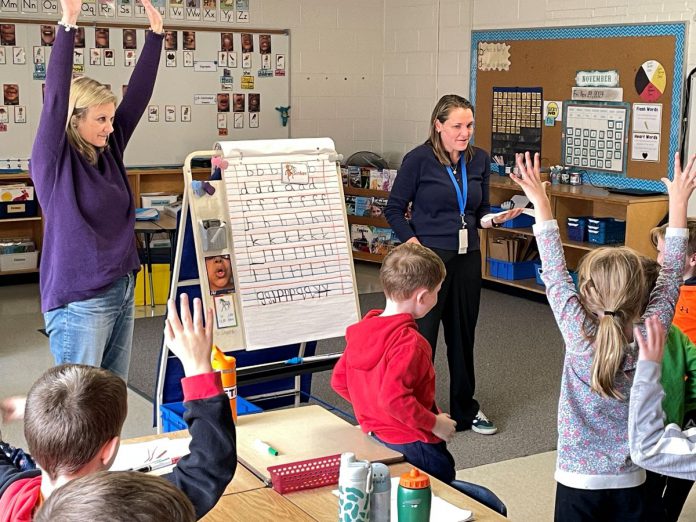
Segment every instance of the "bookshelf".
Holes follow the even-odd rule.
[[[554,216],[558,221],[568,269],[576,269],[581,258],[588,252],[602,246],[591,243],[572,241],[567,237],[566,222],[567,217],[583,216],[610,217],[626,221],[626,235],[624,245],[654,259],[656,255],[648,234],[666,215],[668,208],[668,199],[666,195],[648,196],[634,196],[611,194],[607,190],[589,185],[572,186],[568,185],[551,185],[548,191]],[[533,235],[531,227],[527,228],[501,228],[480,230],[483,279],[544,294],[544,287],[536,283],[535,279],[507,280],[492,276],[487,258],[489,240],[503,235]],[[490,189],[489,194],[491,205],[498,205],[523,191],[509,177],[492,174],[490,178]]]

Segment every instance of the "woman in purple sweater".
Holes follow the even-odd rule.
[[[134,238],[134,203],[123,161],[124,150],[152,95],[160,57],[163,37],[163,18],[148,0],[142,0],[150,23],[143,49],[130,80],[127,93],[117,109],[115,95],[100,82],[84,77],[72,80],[74,37],[82,0],[61,0],[63,17],[60,22],[47,71],[44,105],[31,157],[31,174],[44,215],[45,229],[40,275],[41,301],[51,349],[57,364],[71,362],[103,367],[127,379],[133,331],[134,277],[140,266]]]

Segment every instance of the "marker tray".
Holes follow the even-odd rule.
[[[339,454],[302,461],[298,461],[286,464],[267,467],[271,477],[271,483],[274,490],[280,494],[332,485],[338,483],[340,464],[340,454]]]

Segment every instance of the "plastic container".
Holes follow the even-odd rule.
[[[270,474],[272,487],[277,492],[281,494],[332,485],[338,483],[341,454],[334,455],[269,467],[267,468]]]
[[[182,402],[178,402],[159,405],[162,422],[163,432],[167,432],[183,430],[188,428],[183,418],[185,408]],[[258,413],[264,411],[259,407],[241,397],[237,397],[237,415],[244,415]]]
[[[535,261],[515,262],[509,262],[491,258],[489,258],[490,275],[496,277],[507,280],[514,280],[534,278],[536,272],[535,265]]]
[[[213,370],[221,372],[221,380],[224,392],[229,398],[233,420],[236,424],[237,414],[237,391],[236,368],[236,361],[235,357],[226,355],[215,345],[213,345],[211,355],[211,362]]]
[[[429,476],[415,468],[409,472],[401,475],[397,492],[397,510],[398,522],[429,522],[431,509],[432,495]]]
[[[501,228],[529,228],[534,224],[535,218],[525,214],[523,214],[511,220],[509,220],[501,224]],[[490,210],[491,213],[498,213],[504,210],[500,207],[496,207],[492,206]]]
[[[34,251],[32,252],[23,252],[4,254],[0,255],[0,272],[8,272],[26,270],[33,270],[37,268],[38,264],[38,259],[39,251]]]
[[[606,245],[604,244],[612,244],[623,243],[625,240],[626,222],[622,220],[618,220],[613,218],[590,218],[588,221],[588,241],[591,243]]]
[[[545,285],[541,277],[542,272],[541,263],[535,263],[536,277],[536,283],[542,286],[546,286]],[[578,280],[578,275],[576,271],[569,270],[569,274],[577,288]]]
[[[584,242],[588,242],[587,225],[589,217],[585,216],[581,217],[568,217],[566,222],[568,239],[573,241]]]

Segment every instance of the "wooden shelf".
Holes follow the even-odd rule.
[[[26,172],[16,173],[4,173],[0,172],[0,183],[4,180],[27,180],[31,179],[30,175]]]
[[[39,269],[37,268],[35,269],[18,270],[10,271],[0,271],[0,276],[13,275],[23,274],[38,273]]]
[[[503,284],[510,286],[527,290],[532,291],[536,293],[545,294],[545,287],[536,283],[536,279],[532,278],[533,279],[510,280],[499,278],[485,274],[481,277],[485,280]]]
[[[13,222],[34,221],[41,221],[43,217],[39,216],[34,216],[36,217],[16,218],[4,218],[0,219],[0,224],[4,223]]]
[[[347,217],[349,223],[353,224],[357,224],[368,225],[383,228],[390,228],[388,223],[385,218],[365,217],[352,215],[348,214]]]
[[[349,195],[369,197],[373,197],[388,198],[391,192],[388,191],[369,189],[358,188],[345,185],[343,185],[344,194]]]
[[[566,247],[590,251],[609,245],[604,245],[586,242],[578,242],[563,238],[563,230],[561,230],[562,242],[563,246]],[[532,228],[511,228],[499,227],[501,228],[492,229],[496,233],[500,232],[526,236],[534,236]],[[613,244],[609,246],[623,246],[623,244]],[[558,225],[562,228],[564,225]]]
[[[352,254],[354,259],[373,262],[381,263],[385,257],[378,254],[374,254],[366,252],[352,250]]]

